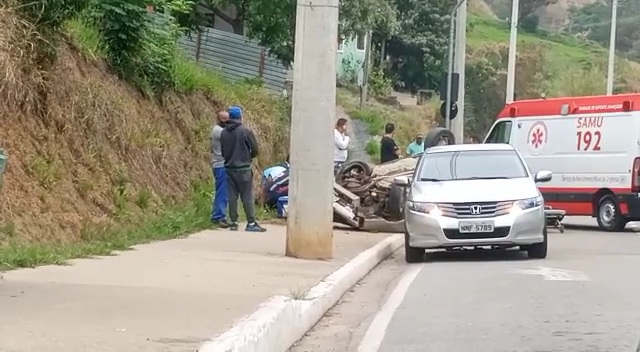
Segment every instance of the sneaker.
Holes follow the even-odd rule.
[[[230,227],[230,225],[225,218],[220,220],[212,220],[212,223],[219,228],[225,229]]]
[[[250,224],[247,224],[245,231],[252,232],[266,232],[267,230],[259,225],[257,222],[254,222]]]
[[[237,222],[231,222],[229,225],[229,230],[233,231],[237,231],[239,228],[239,227]]]

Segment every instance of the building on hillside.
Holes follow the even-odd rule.
[[[367,33],[350,38],[339,38],[336,62],[336,70],[338,79],[348,81],[356,82],[358,78],[362,73],[364,65],[367,36]]]

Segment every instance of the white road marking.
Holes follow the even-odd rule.
[[[536,269],[517,269],[512,272],[519,274],[532,275],[538,275],[542,276],[544,280],[557,281],[589,281],[587,275],[579,271],[561,269],[546,267],[539,267]]]
[[[405,272],[383,306],[374,318],[371,324],[365,334],[358,348],[358,352],[377,352],[385,336],[388,327],[395,312],[404,299],[410,286],[424,266],[425,265],[412,265]]]

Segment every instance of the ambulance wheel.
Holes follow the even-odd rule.
[[[627,221],[625,217],[621,214],[619,206],[614,196],[609,193],[601,198],[598,204],[596,217],[600,229],[610,232],[617,232],[621,231],[625,228]]]

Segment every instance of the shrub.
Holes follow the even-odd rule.
[[[381,69],[376,69],[371,72],[368,82],[371,94],[375,97],[385,97],[389,96],[392,91],[393,87],[392,80],[386,77]]]
[[[540,20],[538,15],[534,14],[531,14],[522,19],[520,26],[524,31],[531,33],[533,33],[537,32]]]
[[[192,2],[187,0],[168,0],[159,2],[160,11],[152,14],[147,13],[144,0],[103,0],[95,2],[90,12],[90,16],[99,29],[102,36],[107,57],[112,65],[123,78],[127,79],[140,88],[148,89],[155,93],[160,93],[172,88],[175,81],[173,76],[177,41],[181,31],[173,15],[182,11],[188,11]]]

